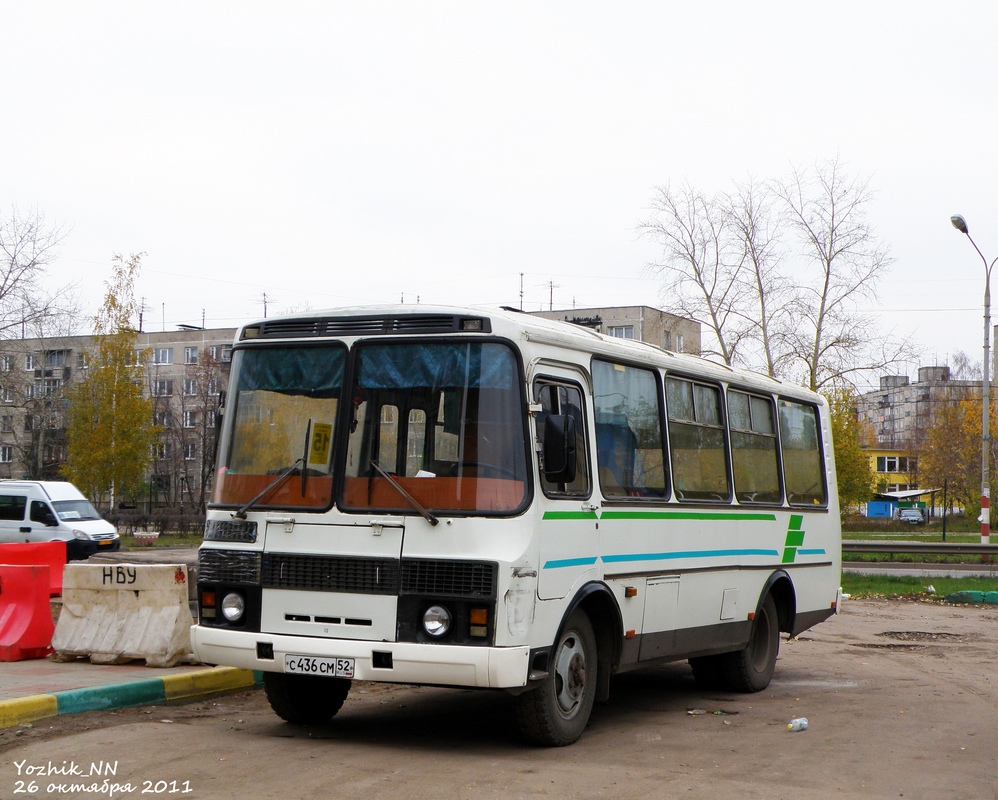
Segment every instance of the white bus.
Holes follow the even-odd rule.
[[[290,723],[326,722],[339,711],[353,680],[503,689],[511,694],[521,733],[537,744],[569,745],[583,733],[595,700],[608,700],[613,674],[666,661],[689,660],[698,684],[749,692],[764,689],[773,675],[782,631],[795,635],[834,614],[839,600],[840,530],[827,404],[816,394],[748,372],[518,312],[418,306],[343,309],[268,319],[243,326],[237,333],[220,430],[217,472],[198,561],[199,624],[192,631],[194,653],[202,662],[260,670],[272,709]]]

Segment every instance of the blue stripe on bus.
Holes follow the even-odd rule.
[[[607,555],[599,557],[591,557],[551,560],[542,565],[544,569],[553,569],[580,566],[593,566],[599,559],[606,563],[616,563],[669,560],[689,558],[699,558],[745,556],[760,556],[779,557],[779,551],[771,549],[733,549],[729,550],[680,551],[660,553]]]
[[[633,554],[607,555],[601,557],[604,563],[616,563],[638,561],[670,560],[688,558],[699,558],[745,556],[769,556],[776,557],[780,553],[774,549],[727,549],[725,550],[713,550],[679,551],[659,553]]]
[[[817,548],[811,549],[797,548],[797,555],[825,555],[827,551],[823,548]]]
[[[562,559],[549,561],[544,564],[544,569],[554,569],[567,567],[584,566],[592,566],[598,561],[597,557],[584,557],[582,558]]]

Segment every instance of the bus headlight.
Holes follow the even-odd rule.
[[[426,609],[423,615],[422,623],[426,633],[435,638],[439,638],[444,636],[450,631],[452,623],[452,616],[450,611],[446,607],[438,605],[433,605]]]
[[[234,592],[230,592],[223,597],[221,607],[222,615],[230,622],[235,623],[242,619],[245,611],[245,601],[241,594]]]

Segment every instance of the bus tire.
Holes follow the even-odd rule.
[[[350,690],[351,681],[347,679],[324,677],[312,675],[290,675],[283,673],[264,672],[263,676],[265,692],[270,706],[277,715],[289,723],[298,724],[315,724],[327,722],[340,710]]]
[[[754,619],[749,641],[744,649],[727,655],[725,682],[729,690],[750,693],[764,690],[769,684],[774,673],[780,645],[779,630],[779,621],[776,604],[771,594],[767,594]]]
[[[524,738],[534,744],[549,746],[566,746],[578,740],[587,726],[594,702],[597,688],[597,650],[595,634],[589,617],[582,610],[576,610],[569,618],[554,648],[548,673],[539,686],[518,696],[515,700],[516,717],[519,729]]]

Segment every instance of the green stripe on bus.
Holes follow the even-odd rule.
[[[653,511],[619,511],[607,510],[601,515],[600,520],[689,520],[712,521],[765,521],[772,522],[776,521],[776,515],[772,513],[742,512]],[[594,511],[546,511],[543,516],[543,520],[573,520],[592,519],[596,516]]]
[[[775,521],[777,516],[773,513],[726,512],[666,511],[605,511],[601,518],[606,519],[663,519],[686,520],[724,521]]]
[[[546,511],[543,516],[543,520],[593,520],[596,516],[594,511]]]

